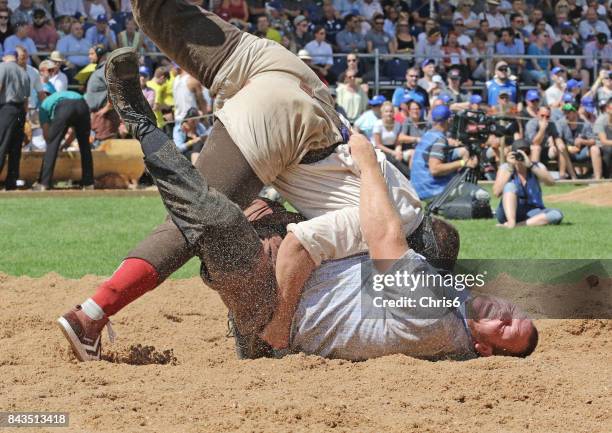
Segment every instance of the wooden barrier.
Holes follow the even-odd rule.
[[[141,148],[138,140],[124,139],[110,139],[101,143],[99,147],[92,151],[94,170],[94,178],[98,179],[103,176],[114,174],[122,176],[132,182],[136,181],[143,175],[145,168]],[[60,151],[57,159],[53,176],[53,181],[81,180],[81,170],[80,151]],[[34,183],[38,179],[44,156],[44,152],[23,152],[20,164],[20,178],[30,184]],[[5,167],[0,176],[0,181],[4,181],[6,174],[6,162]]]

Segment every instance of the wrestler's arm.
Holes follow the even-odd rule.
[[[385,271],[391,264],[390,260],[398,259],[406,253],[408,246],[400,217],[389,195],[387,185],[373,149],[366,136],[358,134],[353,134],[349,141],[352,157],[359,166],[361,173],[361,183],[359,212],[361,231],[368,246],[371,259],[375,261],[375,265],[379,271]]]

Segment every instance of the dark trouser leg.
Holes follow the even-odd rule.
[[[16,181],[16,178],[12,180],[10,176],[11,168],[11,156],[14,151],[14,143],[18,137],[18,129],[20,126],[20,108],[11,104],[5,104],[0,109],[0,172],[2,171],[7,155],[9,156],[9,166],[5,183],[6,189],[10,189],[15,185],[10,185]]]
[[[233,313],[239,330],[245,335],[257,335],[268,321],[275,307],[276,287],[272,260],[265,252],[258,235],[239,207],[224,195],[210,186],[206,180],[191,163],[182,156],[171,141],[161,130],[157,129],[145,135],[141,141],[145,157],[145,163],[159,190],[160,194],[172,220],[180,231],[190,248],[202,260],[202,276],[212,288],[216,289],[228,307]]]
[[[219,69],[234,50],[240,39],[241,33],[237,28],[210,12],[181,0],[174,1],[164,0],[131,0],[133,13],[142,30],[161,50],[190,74],[200,80],[206,87],[210,87]]]
[[[442,219],[425,214],[422,224],[407,238],[409,246],[417,252],[425,257],[429,263],[436,267],[447,270],[452,270],[457,260],[460,246],[460,240],[458,231],[450,224]]]
[[[262,185],[221,123],[217,120],[195,165],[200,174],[205,175],[208,185],[223,194],[243,208],[249,205],[261,189]],[[159,226],[144,240],[129,253],[127,257],[143,259],[155,267],[162,281],[186,263],[195,253],[188,247],[182,234],[171,220],[167,220]]]
[[[69,101],[60,101],[55,109],[55,115],[53,120],[49,126],[49,139],[47,143],[47,148],[44,156],[39,179],[39,183],[47,187],[51,187],[52,178],[59,149],[61,142],[68,128],[68,123],[72,113],[71,105],[63,103]]]
[[[71,124],[73,126],[78,143],[80,152],[82,173],[81,185],[84,186],[92,185],[94,183],[93,174],[93,162],[90,143],[89,140],[91,130],[90,115],[88,107],[84,100],[79,100],[72,103],[74,106],[73,122],[72,120]]]
[[[12,141],[9,149],[7,173],[5,184],[6,189],[16,189],[16,184],[19,177],[20,163],[22,148],[25,137],[24,131],[26,114],[25,110],[20,110]]]
[[[612,178],[612,146],[602,146],[601,151],[604,170],[604,177],[608,178]]]

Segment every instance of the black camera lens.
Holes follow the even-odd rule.
[[[513,152],[516,161],[524,161],[524,157],[523,154],[517,151]]]

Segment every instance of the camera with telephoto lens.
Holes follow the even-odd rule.
[[[487,141],[490,135],[494,135],[498,137],[511,136],[518,128],[516,120],[511,117],[494,117],[486,115],[485,111],[475,110],[466,110],[455,114],[449,132],[449,136],[468,148],[470,155],[479,155],[481,150],[481,145]]]

